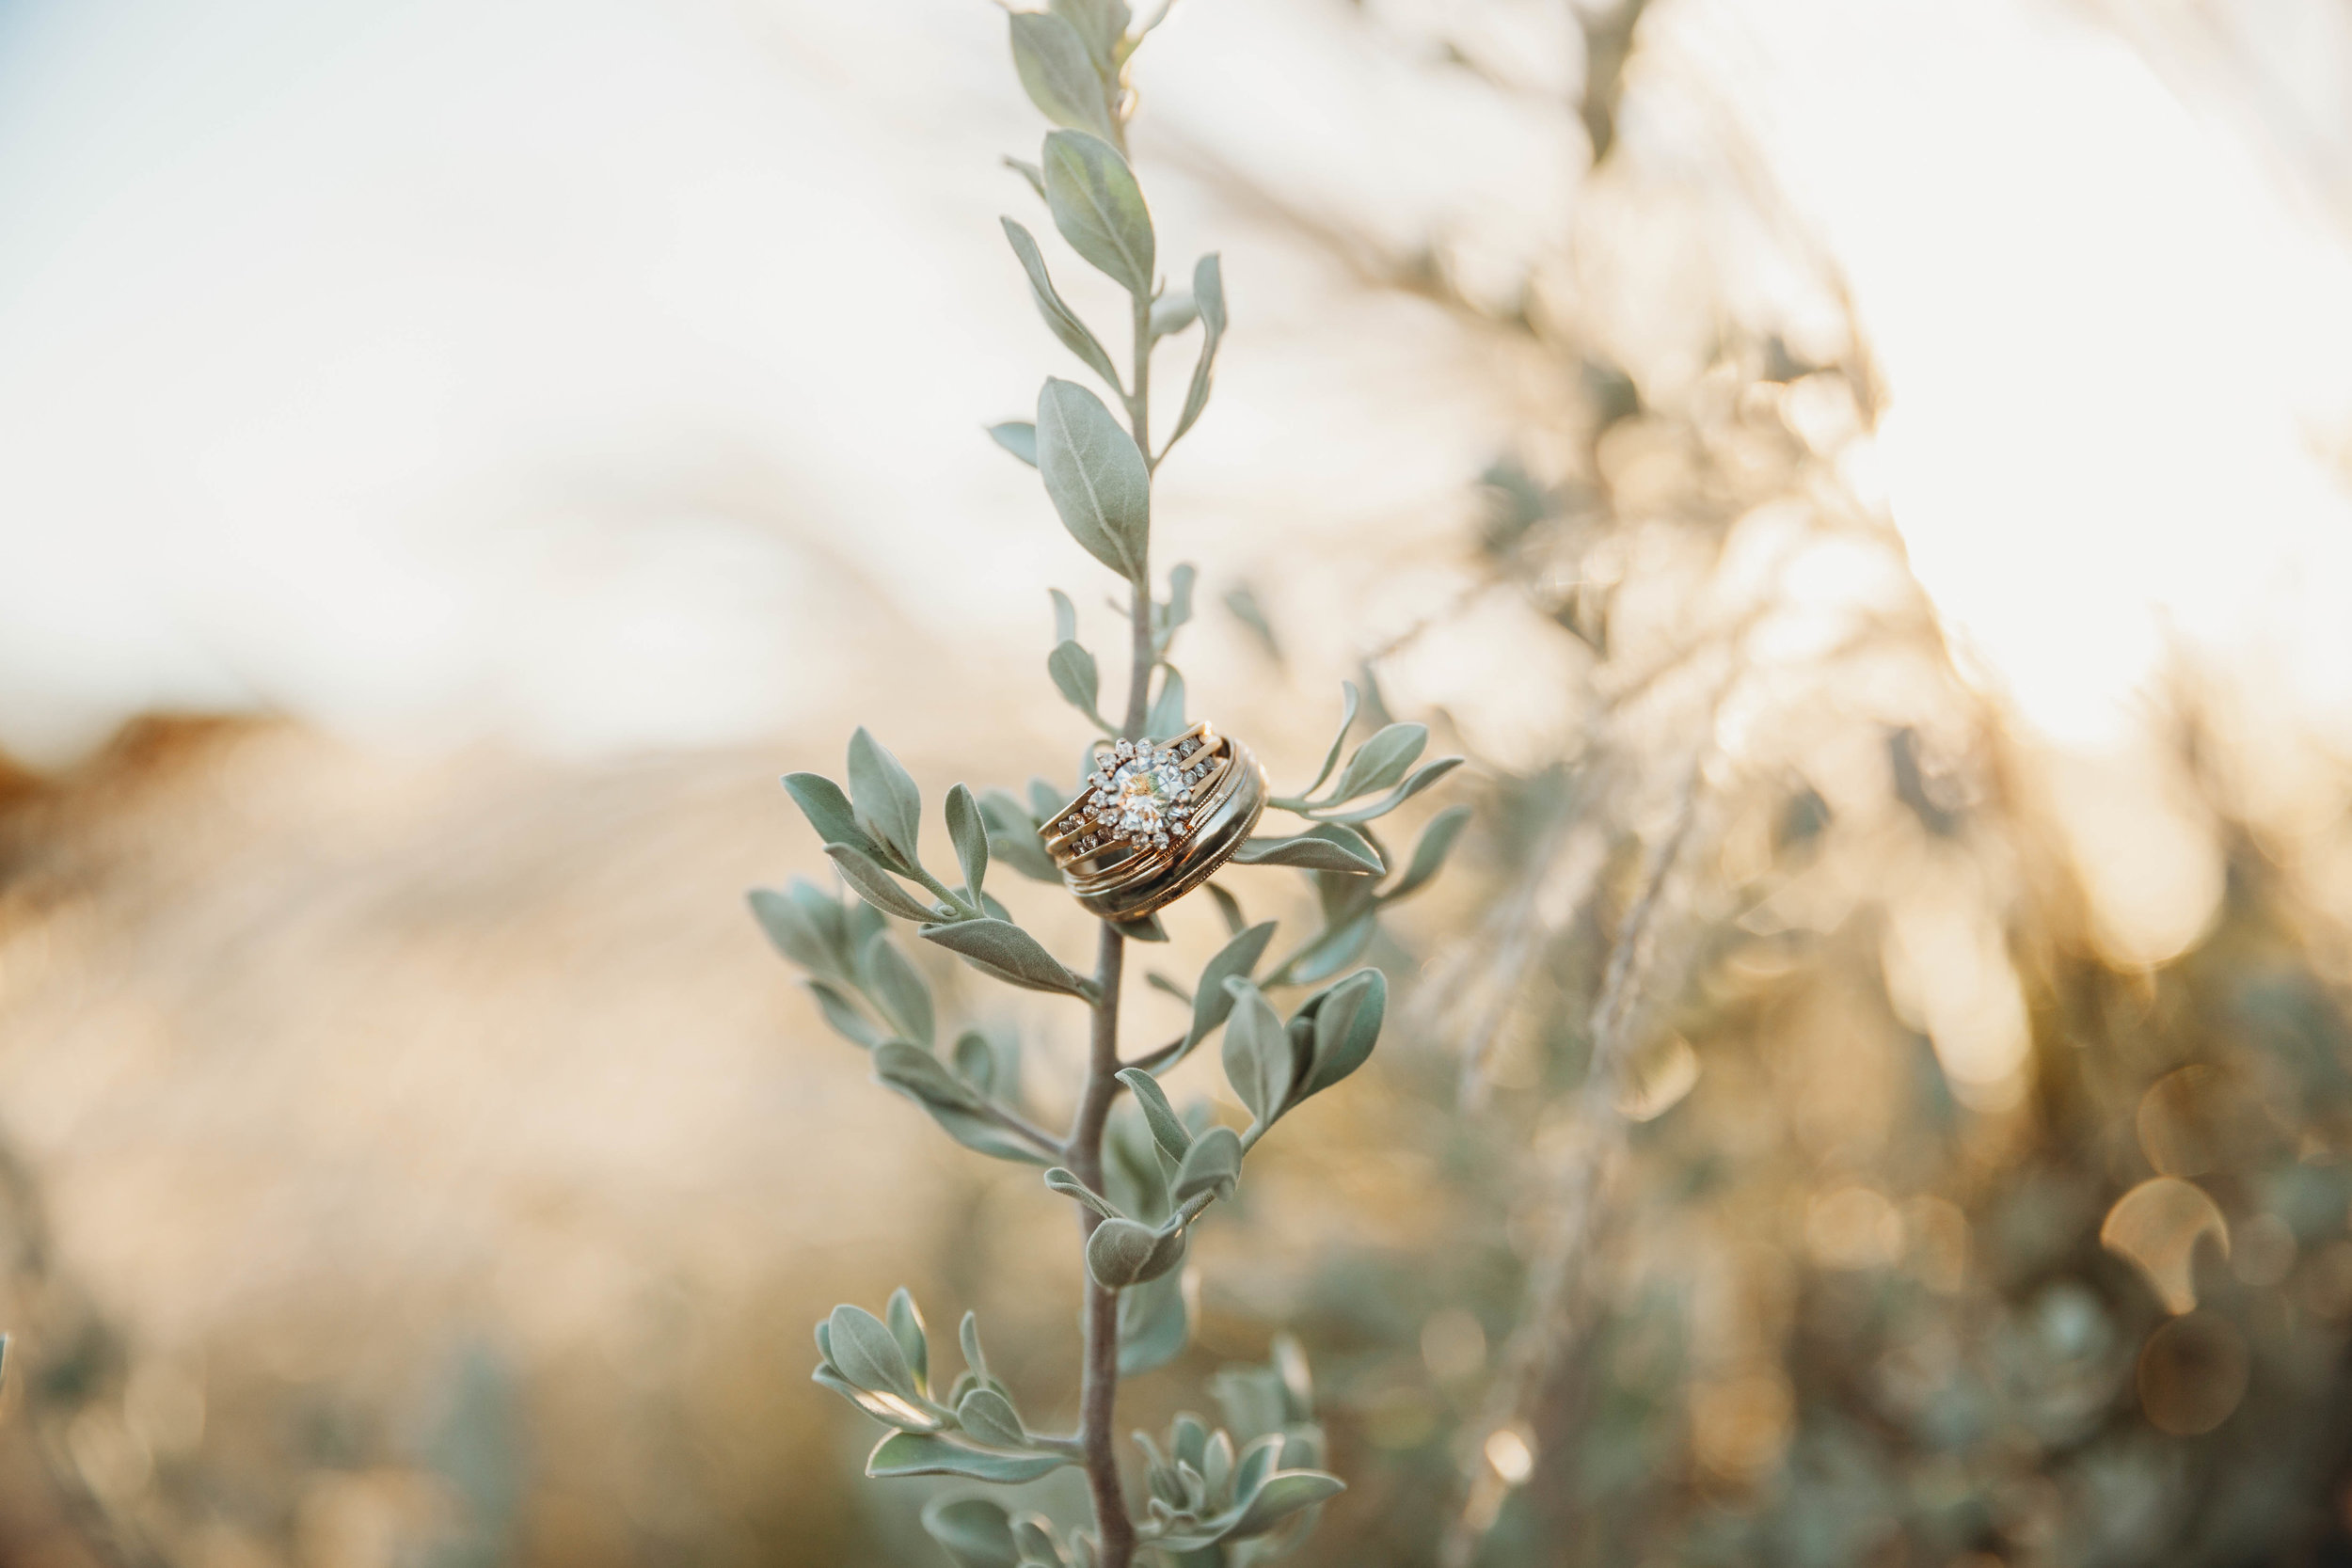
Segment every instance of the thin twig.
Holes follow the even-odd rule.
[[[1121,1069],[1132,1068],[1153,1073],[1173,1060],[1183,1052],[1189,1034],[1180,1034],[1165,1045],[1123,1064]]]
[[[1468,1568],[1501,1502],[1503,1483],[1484,1460],[1486,1439],[1514,1421],[1530,1391],[1542,1385],[1561,1344],[1554,1327],[1593,1227],[1594,1215],[1621,1155],[1627,1127],[1617,1102],[1642,988],[1655,948],[1657,919],[1671,879],[1697,817],[1707,752],[1692,762],[1673,826],[1650,849],[1637,898],[1620,927],[1591,1019],[1591,1058],[1575,1111],[1576,1136],[1562,1140],[1562,1153],[1548,1183],[1554,1213],[1538,1255],[1531,1260],[1526,1307],[1502,1352],[1464,1457],[1470,1475],[1469,1497],[1448,1532],[1440,1560],[1446,1568]]]
[[[1038,1150],[1058,1161],[1067,1157],[1067,1150],[1063,1142],[999,1102],[985,1100],[980,1105],[977,1114],[1033,1145]]]

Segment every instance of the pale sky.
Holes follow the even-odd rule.
[[[1025,472],[976,436],[1068,367],[1034,325],[993,221],[1026,199],[993,162],[1042,130],[1009,85],[997,10],[977,0],[891,0],[855,6],[525,0],[147,0],[101,9],[37,0],[0,14],[0,746],[39,764],[64,763],[146,707],[276,709],[375,742],[436,745],[492,734],[563,755],[742,741],[794,722],[820,689],[851,678],[843,629],[889,610],[976,657],[1029,668],[1042,646],[1037,584],[1084,578]],[[2035,725],[2068,744],[2110,740],[2173,636],[2277,669],[2315,718],[2352,721],[2352,539],[2336,456],[2352,413],[2352,282],[2341,236],[2305,211],[2238,129],[2196,117],[2131,49],[2080,21],[2010,0],[1671,0],[1653,11],[1627,135],[1670,136],[1692,103],[1737,118],[1851,279],[1894,399],[1859,483],[1880,486],[1954,636]],[[1185,0],[1141,70],[1147,114],[1381,234],[1467,221],[1505,255],[1552,243],[1579,154],[1568,122],[1364,47],[1337,0]],[[1267,510],[1312,542],[1419,497],[1446,515],[1496,444],[1501,410],[1465,387],[1443,333],[1406,309],[1365,321],[1265,235],[1214,233],[1199,190],[1152,170],[1168,256],[1225,244],[1237,327],[1218,406],[1169,477],[1200,520],[1197,551],[1268,559]]]

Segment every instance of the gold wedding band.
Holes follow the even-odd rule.
[[[1264,810],[1268,791],[1264,772],[1248,748],[1203,721],[1171,739],[1119,740],[1097,749],[1094,769],[1074,799],[1045,823],[1040,834],[1069,889],[1092,914],[1117,922],[1138,920],[1200,885],[1240,848]]]

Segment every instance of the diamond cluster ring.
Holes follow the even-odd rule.
[[[1136,921],[1200,885],[1240,848],[1263,811],[1267,796],[1265,774],[1248,749],[1204,721],[1169,739],[1120,740],[1102,746],[1077,797],[1046,822],[1041,834],[1070,892],[1092,913],[1112,921]]]

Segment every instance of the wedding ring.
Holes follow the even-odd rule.
[[[1203,721],[1173,738],[1109,742],[1096,751],[1095,767],[1077,796],[1045,823],[1040,833],[1066,885],[1090,913],[1114,922],[1136,921],[1200,886],[1240,848],[1263,814],[1268,794],[1264,772],[1248,748]]]

